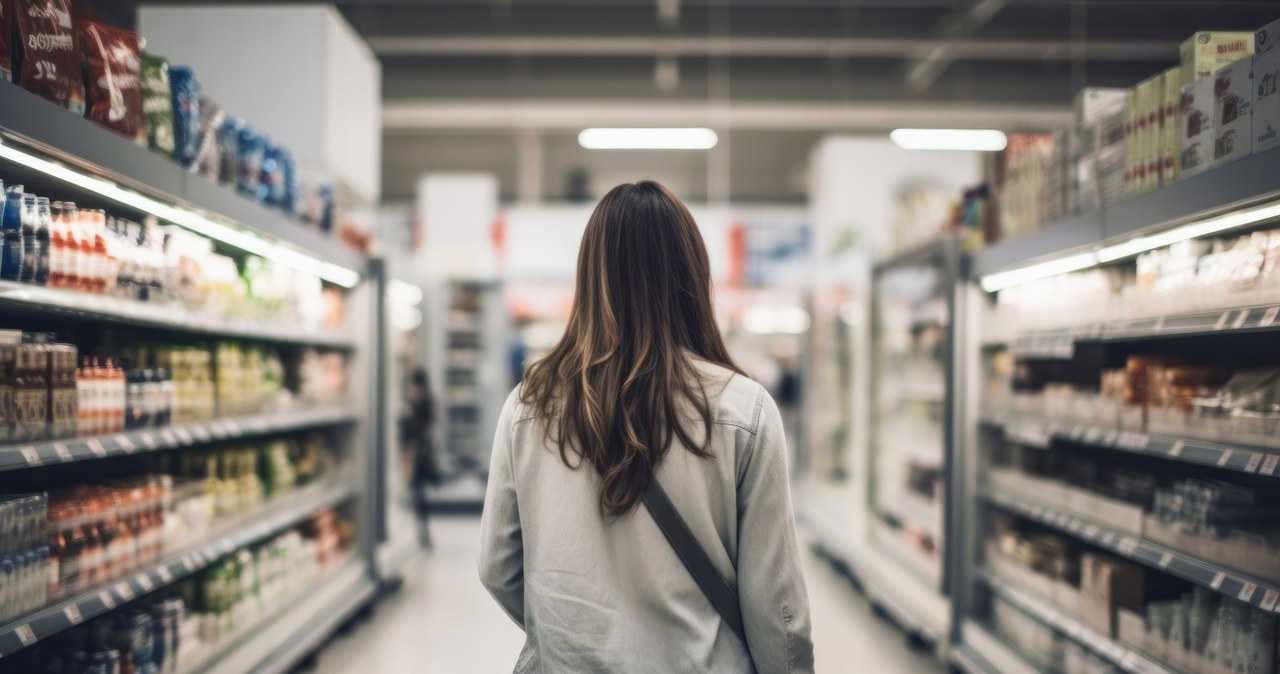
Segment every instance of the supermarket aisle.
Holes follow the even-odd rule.
[[[478,532],[478,518],[444,518],[433,522],[436,550],[412,571],[403,590],[380,603],[374,620],[337,639],[320,655],[318,674],[502,674],[510,672],[523,641],[522,635],[492,602],[476,579],[475,555]],[[811,554],[806,554],[806,573],[813,605],[818,668],[825,674],[848,672],[880,672],[896,674],[932,674],[943,670],[931,656],[908,649],[902,632],[871,615],[865,600],[825,562]]]

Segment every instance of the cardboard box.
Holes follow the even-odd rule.
[[[1259,152],[1280,146],[1280,72],[1280,19],[1258,30],[1255,34],[1255,54],[1253,64],[1254,93],[1253,104],[1253,124],[1252,131],[1254,152]]]
[[[1132,195],[1137,193],[1136,171],[1138,162],[1139,146],[1137,134],[1137,86],[1126,92],[1124,103],[1125,166],[1124,172],[1125,194]]]
[[[1210,77],[1200,79],[1191,84],[1183,86],[1181,90],[1180,121],[1181,132],[1179,141],[1181,157],[1181,176],[1186,177],[1198,174],[1212,167],[1215,161],[1214,140],[1214,79]]]
[[[1113,638],[1117,633],[1117,609],[1127,609],[1136,612],[1143,612],[1144,598],[1143,568],[1116,558],[1096,553],[1085,553],[1081,559],[1081,590],[1085,604],[1083,617],[1091,624]]]
[[[1254,98],[1252,71],[1252,58],[1237,61],[1218,70],[1214,77],[1215,106],[1214,115],[1215,161],[1220,164],[1236,160],[1251,154],[1253,149],[1252,103]]]
[[[1124,194],[1125,142],[1124,111],[1125,89],[1085,88],[1077,96],[1075,102],[1075,129],[1076,147],[1073,153],[1075,165],[1072,192],[1074,196],[1073,210],[1079,213],[1099,210],[1103,204],[1119,200]]]
[[[1179,134],[1181,114],[1180,67],[1172,67],[1163,73],[1164,95],[1162,110],[1162,130],[1160,142],[1160,177],[1161,185],[1166,185],[1178,180],[1180,173],[1180,154]]]
[[[1185,86],[1205,77],[1210,77],[1220,68],[1241,59],[1252,55],[1254,46],[1255,37],[1253,33],[1236,31],[1201,31],[1194,34],[1182,44],[1180,49],[1181,63],[1181,85]]]

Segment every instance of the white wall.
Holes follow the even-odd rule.
[[[422,177],[418,182],[416,212],[423,231],[422,247],[416,261],[418,275],[422,280],[459,279],[489,280],[497,278],[499,271],[497,253],[493,245],[493,227],[498,215],[498,183],[496,177],[487,173],[432,173]]]

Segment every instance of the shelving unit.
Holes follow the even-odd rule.
[[[31,189],[135,219],[148,214],[211,239],[227,255],[254,254],[317,277],[343,293],[344,327],[330,331],[198,312],[176,303],[144,302],[10,282],[0,282],[0,305],[10,320],[3,327],[23,327],[28,319],[48,324],[149,330],[178,342],[218,337],[299,350],[311,347],[343,353],[347,374],[346,399],[322,404],[295,402],[272,412],[137,429],[116,433],[0,445],[0,473],[20,478],[27,471],[82,470],[101,462],[104,467],[143,453],[180,453],[311,430],[324,430],[335,448],[336,464],[310,485],[297,487],[238,514],[218,516],[209,535],[191,541],[167,542],[160,562],[115,577],[86,592],[30,611],[0,628],[0,657],[8,658],[62,632],[166,590],[241,551],[299,527],[321,512],[339,508],[349,515],[356,537],[346,560],[334,567],[306,596],[245,625],[200,662],[181,672],[285,672],[376,596],[373,568],[376,497],[371,447],[375,444],[372,389],[375,379],[373,309],[375,299],[363,256],[289,216],[248,199],[229,188],[189,174],[170,161],[10,84],[0,82],[0,178],[23,181]]]
[[[1099,490],[1113,470],[1154,477],[1156,489],[1170,489],[1190,479],[1268,494],[1280,472],[1280,447],[1257,421],[1247,425],[1237,419],[1191,416],[1190,406],[1154,408],[1088,391],[1089,377],[1106,370],[1144,378],[1145,372],[1125,369],[1132,358],[1149,356],[1211,367],[1210,353],[1237,359],[1236,369],[1270,366],[1263,343],[1279,328],[1280,308],[1260,280],[1256,289],[1165,293],[1157,303],[1119,294],[1092,298],[1093,308],[1077,316],[1070,310],[1019,321],[989,309],[993,299],[979,287],[985,278],[1011,271],[1032,282],[1096,265],[1115,265],[1132,280],[1135,256],[1188,237],[1227,238],[1275,228],[1280,220],[1280,192],[1273,178],[1280,169],[1280,152],[1272,151],[1252,156],[1111,207],[984,250],[973,257],[972,280],[963,302],[967,312],[959,359],[967,397],[977,403],[965,407],[961,465],[954,471],[958,516],[970,525],[953,527],[954,623],[951,663],[968,672],[1038,671],[1001,630],[990,628],[994,603],[1012,607],[1065,642],[1093,654],[1119,671],[1135,674],[1176,674],[1199,670],[1189,655],[1166,654],[1143,629],[1144,609],[1133,610],[1139,625],[1104,630],[1053,598],[994,566],[987,551],[999,529],[1013,525],[1022,537],[1045,535],[1070,542],[1067,554],[1086,554],[1130,564],[1147,587],[1139,602],[1166,602],[1197,591],[1216,605],[1263,616],[1278,612],[1280,581],[1230,551],[1226,540],[1188,534],[1156,517],[1152,502]],[[1011,451],[1032,466],[1082,461],[1100,471],[1093,479],[995,468],[995,457]],[[1059,381],[1074,393],[1039,394],[1040,387]],[[1035,573],[1047,583],[1074,583],[1042,569]]]

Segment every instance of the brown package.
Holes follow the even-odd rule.
[[[90,21],[80,23],[80,38],[85,55],[87,90],[88,117],[136,142],[144,142],[146,130],[143,121],[141,78],[140,40],[137,33]]]
[[[13,0],[13,20],[17,27],[14,53],[16,58],[15,69],[18,73],[17,81],[25,88],[80,115],[84,114],[84,92],[79,51],[74,27],[70,0]]]
[[[1086,620],[1109,636],[1116,636],[1117,609],[1124,608],[1140,613],[1144,611],[1144,581],[1142,568],[1128,562],[1100,554],[1086,553],[1081,558],[1081,590],[1085,600],[1084,612]]]
[[[13,12],[11,0],[0,0],[0,79],[7,81],[12,81],[12,52],[11,37]]]

